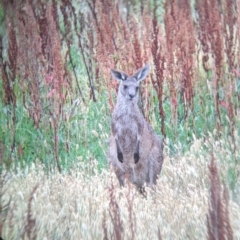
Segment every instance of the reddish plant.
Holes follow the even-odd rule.
[[[112,90],[116,92],[118,84],[116,82],[109,80],[109,69],[114,68],[123,69],[125,72],[132,73],[134,69],[142,67],[143,64],[149,60],[149,47],[147,47],[148,39],[150,42],[150,35],[146,26],[143,21],[140,25],[141,29],[133,18],[129,16],[125,18],[121,11],[119,4],[109,0],[97,1],[92,0],[88,2],[91,13],[88,17],[88,19],[95,19],[92,25],[86,28],[88,38],[91,44],[91,49],[94,49],[94,59],[96,63],[95,67],[97,74],[103,78],[103,83],[107,88],[109,95],[109,106],[112,111],[114,105],[113,101]],[[145,102],[147,102],[148,94],[147,88],[144,87],[145,91],[141,95]],[[144,113],[148,111],[148,104],[143,103],[140,105],[144,106]],[[95,37],[92,36],[92,28],[94,28],[96,33]]]
[[[8,2],[3,5],[6,16],[13,16],[11,19],[6,17],[6,27],[8,31],[8,37],[9,41],[8,48],[8,65],[1,56],[2,64],[2,74],[4,82],[4,89],[6,102],[14,102],[14,92],[11,87],[17,76],[23,95],[23,105],[28,110],[29,114],[33,120],[36,127],[39,128],[41,123],[46,121],[46,114],[52,116],[53,120],[55,156],[59,170],[60,169],[58,161],[58,142],[57,140],[59,120],[61,119],[62,109],[66,99],[67,79],[68,79],[65,65],[62,58],[61,51],[61,43],[58,30],[59,30],[58,21],[57,6],[55,0],[53,5],[50,4],[46,5],[40,0],[35,3],[30,0],[16,5],[16,1]],[[49,112],[45,113],[46,104]],[[47,97],[44,95],[47,90]]]
[[[151,75],[152,84],[156,91],[158,96],[158,103],[159,113],[161,121],[161,131],[164,136],[166,136],[164,125],[165,116],[163,106],[163,91],[164,73],[166,60],[165,53],[166,55],[165,49],[166,45],[165,38],[161,35],[162,33],[160,27],[158,23],[156,14],[157,8],[156,3],[155,3],[152,20],[152,38],[153,40],[151,48],[152,55],[153,59],[155,74],[153,72]]]
[[[209,66],[210,64],[210,56],[211,54],[213,63],[212,68],[214,75],[212,82],[213,82],[214,105],[215,105],[216,116],[218,117],[219,121],[216,120],[216,128],[219,129],[219,123],[221,120],[221,116],[219,106],[219,91],[222,78],[223,58],[223,53],[224,45],[222,35],[221,17],[217,0],[202,0],[204,1],[196,0],[196,8],[198,12],[200,29],[199,30],[199,38],[202,45],[202,48],[204,55],[202,59],[203,61],[203,66],[206,71],[210,70]]]
[[[113,184],[111,180],[111,185],[109,189],[110,199],[109,208],[109,212],[110,216],[113,226],[113,231],[111,235],[111,239],[113,239],[120,240],[124,238],[123,231],[123,223],[121,218],[120,209],[120,208],[117,202],[115,193],[115,189]]]
[[[224,240],[228,239],[229,240],[233,240],[233,232],[230,223],[228,208],[229,200],[227,188],[225,185],[222,193],[222,190],[218,174],[218,171],[213,154],[212,152],[211,162],[209,166],[210,176],[209,174],[210,180],[210,192],[209,211],[207,217],[207,218],[208,240],[215,240],[219,239]]]
[[[169,76],[167,78],[169,85],[171,101],[171,106],[173,122],[176,124],[178,117],[177,109],[178,105],[178,93],[182,94],[181,95],[181,101],[184,105],[185,111],[185,119],[187,119],[189,110],[188,111],[188,107],[193,108],[193,97],[195,62],[195,43],[196,41],[195,36],[195,32],[192,18],[190,5],[189,1],[183,0],[173,0],[165,2],[165,14],[164,18],[165,26],[166,37],[167,59],[167,63]]]
[[[28,239],[33,239],[33,240],[37,239],[36,223],[36,219],[33,217],[32,212],[32,203],[34,196],[35,193],[38,187],[38,184],[37,184],[32,191],[30,197],[28,201],[27,216],[24,228],[23,239],[25,235],[26,232]]]

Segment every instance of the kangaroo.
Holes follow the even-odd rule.
[[[138,95],[140,82],[145,79],[151,66],[149,64],[136,71],[135,75],[129,76],[121,71],[111,69],[111,73],[114,78],[120,82],[117,97],[117,101],[112,115],[111,124],[111,136],[109,142],[109,162],[115,173],[121,186],[124,186],[124,180],[126,176],[129,180],[129,181],[136,185],[140,192],[144,191],[143,183],[146,183],[152,187],[156,182],[158,175],[160,174],[163,162],[163,142],[144,118],[138,106]]]

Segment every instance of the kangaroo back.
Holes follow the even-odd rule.
[[[112,75],[116,80],[120,81],[117,98],[117,102],[112,115],[111,124],[111,128],[112,132],[109,143],[109,161],[117,176],[121,186],[124,186],[124,178],[128,177],[131,182],[141,188],[145,182],[149,183],[151,185],[156,183],[158,173],[160,173],[163,161],[163,145],[161,140],[155,133],[150,125],[145,120],[138,106],[138,101],[139,85],[141,81],[145,79],[149,71],[149,66],[148,64],[137,71],[134,75],[130,76],[121,71],[111,70]]]

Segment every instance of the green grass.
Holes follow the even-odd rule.
[[[68,103],[64,106],[65,115],[69,118],[66,120],[60,119],[58,131],[59,151],[59,158],[63,168],[69,169],[74,162],[80,159],[83,161],[89,161],[97,159],[100,163],[100,167],[106,166],[107,141],[110,130],[109,126],[110,118],[110,114],[107,108],[107,96],[99,96],[97,104],[89,100],[85,106],[79,99],[79,103],[72,106]],[[42,162],[48,171],[55,166],[54,153],[54,138],[53,131],[49,118],[46,114],[38,129],[35,127],[32,119],[28,115],[28,111],[22,106],[20,94],[16,94],[18,98],[17,104],[15,110],[16,116],[15,125],[12,121],[12,106],[3,104],[2,100],[0,104],[0,139],[3,143],[5,147],[4,159],[8,166],[12,165],[13,168],[22,167],[36,161]],[[15,132],[14,143],[14,148],[11,152],[14,131]]]
[[[60,118],[58,131],[59,151],[59,157],[61,165],[63,169],[69,170],[74,163],[78,161],[88,162],[94,160],[99,161],[99,169],[107,165],[108,139],[110,135],[110,120],[111,114],[108,107],[108,93],[103,89],[97,96],[97,102],[93,102],[92,100],[86,101],[86,105],[78,98],[71,96],[76,101],[72,105],[69,98],[64,106],[64,119]],[[44,119],[40,124],[40,128],[36,128],[32,120],[29,116],[21,101],[22,94],[16,81],[14,90],[17,97],[16,114],[16,120],[14,126],[11,119],[12,115],[12,106],[5,106],[1,100],[0,107],[0,139],[4,143],[5,149],[4,159],[8,166],[12,165],[15,169],[20,166],[23,167],[33,162],[40,161],[48,172],[55,167],[54,142],[54,138],[53,129],[50,122],[50,117],[45,112]],[[172,121],[170,100],[164,101],[166,140],[166,148],[171,156],[182,154],[189,150],[195,139],[205,138],[214,132],[215,126],[215,115],[213,101],[212,97],[207,88],[203,83],[195,93],[194,100],[194,108],[189,111],[188,119],[184,120],[184,108],[179,95],[178,103],[178,118],[177,125],[174,125]],[[223,122],[222,132],[217,134],[223,139],[227,139],[231,146],[231,139],[229,139],[229,125],[227,119],[227,115],[223,112],[222,116]],[[156,131],[160,134],[160,121],[157,106],[153,111],[155,121],[152,124]],[[237,177],[233,167],[229,167],[229,174],[230,182],[234,182]],[[89,91],[86,78],[83,75],[79,77],[83,80],[82,89]],[[14,128],[15,130],[15,143],[13,151],[11,150]],[[236,122],[236,129],[239,135],[239,122]],[[229,152],[233,158],[233,149],[229,147]],[[1,83],[0,88],[1,95],[3,95],[2,85]],[[239,159],[235,160],[239,165]],[[76,69],[83,74],[82,70]],[[231,183],[232,187],[235,184]],[[216,134],[216,141],[218,137]]]

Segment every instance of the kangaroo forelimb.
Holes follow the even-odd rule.
[[[117,155],[118,159],[122,164],[123,162],[123,154],[121,150],[117,139],[115,139],[117,148]]]
[[[134,153],[134,160],[135,164],[138,162],[140,157],[139,156],[139,141],[138,139],[137,143]]]

